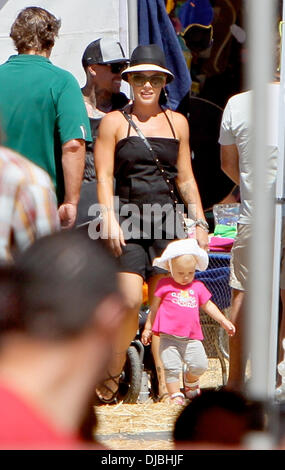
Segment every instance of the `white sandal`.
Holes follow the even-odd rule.
[[[185,396],[189,399],[191,400],[197,396],[201,395],[201,391],[199,387],[199,380],[198,380],[195,382],[190,383],[186,382],[185,377],[184,378],[184,388]]]
[[[170,397],[171,401],[172,402],[179,405],[185,405],[185,398],[184,394],[180,392],[175,392],[177,393],[173,393]]]

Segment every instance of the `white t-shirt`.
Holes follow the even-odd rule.
[[[219,143],[222,145],[229,145],[236,144],[239,154],[240,188],[241,202],[239,223],[246,224],[250,223],[252,214],[252,198],[253,176],[253,162],[250,153],[250,142],[254,120],[251,117],[252,91],[248,91],[233,96],[228,101],[223,113],[220,131]],[[268,95],[269,103],[268,108],[269,116],[268,137],[267,135],[269,165],[268,183],[271,187],[276,179],[278,148],[278,123],[279,101],[279,92],[280,88],[279,83],[273,83],[268,85]]]

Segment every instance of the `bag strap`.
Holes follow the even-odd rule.
[[[121,110],[122,115],[123,114],[125,118],[134,129],[138,135],[143,141],[145,145],[149,151],[161,174],[170,191],[170,195],[174,203],[174,204],[178,204],[178,200],[175,194],[174,187],[170,181],[160,161],[151,146],[149,142],[142,132],[135,123],[127,112],[123,110]]]

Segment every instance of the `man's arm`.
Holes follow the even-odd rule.
[[[220,153],[221,159],[221,167],[223,171],[232,181],[238,185],[240,184],[239,158],[238,150],[235,144],[229,145],[221,145],[221,149]]]
[[[85,141],[81,139],[73,139],[62,145],[62,165],[64,177],[65,194],[64,201],[60,206],[58,210],[62,228],[71,228],[75,223],[77,212],[77,207],[80,195],[80,192],[83,176],[85,161]]]

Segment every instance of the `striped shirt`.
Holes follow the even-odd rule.
[[[57,202],[55,192],[50,178],[46,172],[19,154],[5,147],[0,147],[0,261],[12,261],[14,252],[23,250],[40,237],[59,230],[60,224],[57,209]]]

